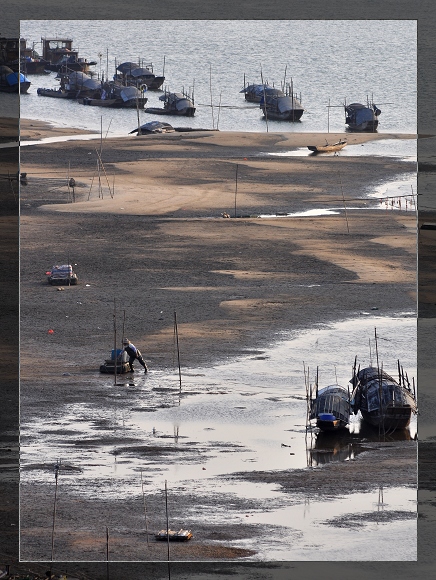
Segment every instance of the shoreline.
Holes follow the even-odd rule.
[[[294,133],[284,131],[280,131],[260,133],[254,132],[226,131],[214,130],[212,131],[206,130],[195,129],[191,132],[186,132],[191,136],[197,133],[217,133],[221,135],[287,135],[287,139],[292,145],[296,142],[301,142],[301,136],[303,135],[308,137],[307,143],[305,142],[298,146],[317,144],[320,137],[323,140],[325,136],[329,136],[333,140],[339,140],[339,138],[348,138],[348,142],[357,144],[380,139],[417,139],[418,134],[402,133],[381,133],[349,132],[345,131],[341,132],[302,132]],[[24,118],[20,118],[20,136],[21,140],[32,141],[52,137],[72,136],[83,135],[100,135],[99,131],[90,130],[73,127],[61,127],[53,124],[47,121],[35,120]],[[133,138],[139,137],[136,135],[129,135],[127,132],[125,135],[109,136],[104,139]],[[151,135],[142,135],[138,139],[145,138],[149,138]],[[172,137],[175,134],[167,134]]]

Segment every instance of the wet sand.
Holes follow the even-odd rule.
[[[105,139],[101,152],[105,171],[96,175],[99,141],[72,141],[24,147],[21,154],[22,170],[28,173],[28,184],[22,188],[21,231],[21,420],[24,424],[68,399],[104,405],[105,389],[96,386],[95,373],[112,348],[114,298],[120,315],[125,309],[127,334],[141,349],[151,370],[171,367],[174,350],[173,313],[177,313],[184,369],[213,364],[261,347],[277,339],[281,331],[312,328],[321,323],[344,319],[375,305],[386,315],[414,309],[416,297],[416,220],[413,212],[373,209],[365,194],[367,188],[414,169],[415,164],[391,158],[323,156],[275,157],[270,154],[325,141],[326,135],[201,132]],[[376,484],[414,486],[417,442],[409,441],[394,445],[376,445],[377,462],[363,454],[347,465],[349,492]],[[43,488],[22,490],[22,546],[30,560],[40,553],[41,520],[48,517]],[[63,508],[76,514],[65,536],[65,554],[72,558],[100,553],[102,538],[90,537],[77,543],[84,517],[97,520],[99,506],[73,500]],[[177,548],[183,560],[223,560],[253,556],[251,552],[216,545],[206,524],[196,541]],[[322,470],[305,470],[295,475],[296,486],[312,485],[315,491],[330,480],[329,495],[343,494],[340,466],[325,465]],[[79,285],[60,290],[47,284],[45,273],[54,263],[72,261],[80,279]],[[259,219],[256,215],[288,213],[314,208],[343,208],[345,202],[348,211],[331,216]],[[140,558],[141,537],[129,543],[120,535],[117,540],[119,558]],[[255,530],[229,525],[220,531],[220,538],[248,539]],[[259,480],[284,485],[288,472],[257,473]],[[361,134],[348,136],[349,144],[404,136]],[[113,517],[129,517],[131,507],[109,503]],[[323,287],[322,299],[314,302],[306,288],[316,283]],[[36,136],[23,120],[22,139]],[[67,186],[68,176],[76,179],[75,192]],[[38,138],[52,132],[38,125]],[[399,466],[392,478],[392,462]],[[333,141],[345,134],[328,135]],[[233,216],[224,220],[223,211]]]

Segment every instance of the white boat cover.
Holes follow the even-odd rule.
[[[123,88],[120,92],[120,96],[123,100],[124,102],[138,98],[142,98],[142,94],[140,90],[135,87],[131,86],[127,87],[123,87]]]

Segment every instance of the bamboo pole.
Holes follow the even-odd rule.
[[[238,164],[236,164],[236,168],[235,183],[235,198],[234,211],[234,215],[235,219],[237,217],[236,212],[237,214],[237,195],[238,177]]]
[[[211,128],[215,129],[214,112],[213,106],[212,87],[212,68],[210,63],[210,76],[209,74],[210,80],[210,99],[211,105],[212,123],[213,127]]]
[[[114,385],[118,384],[117,383],[117,348],[116,327],[116,300],[114,297],[114,311],[113,315],[114,337]]]
[[[107,580],[109,580],[109,531],[107,526],[106,528],[106,572]]]
[[[109,180],[107,175],[103,164],[101,160],[101,156],[97,150],[96,148],[95,150],[96,152],[98,157],[99,163],[98,168],[99,166],[99,186],[102,194],[101,196],[103,199],[103,194],[101,189],[100,170],[100,165],[105,175],[109,191],[112,199],[113,197],[113,195],[111,191]]]
[[[143,480],[142,469],[141,470],[141,484],[143,500],[144,512],[145,522],[146,534],[147,542],[147,546],[149,546],[148,526],[147,517],[146,502],[145,497],[143,484]]]
[[[179,382],[179,387],[181,393],[182,387],[181,372],[180,357],[180,353],[178,335],[177,318],[176,311],[174,311],[174,331],[176,340],[177,356],[178,362]]]
[[[166,520],[167,542],[167,552],[168,572],[168,576],[169,580],[170,580],[170,549],[169,530],[169,526],[168,505],[168,501],[167,484],[167,480],[165,480],[165,502]]]
[[[266,97],[265,88],[263,78],[262,65],[261,68],[261,80],[263,89],[264,107],[264,114],[266,122],[266,132],[268,132],[268,121]]]
[[[347,226],[347,232],[350,233],[348,220],[347,211],[344,194],[343,189],[341,175],[339,170],[338,174],[339,173],[340,184],[343,202],[344,206],[346,222]]]
[[[60,461],[59,459],[55,466],[55,492],[53,509],[52,526],[51,549],[51,566],[54,558],[54,543],[55,531],[55,527],[57,500],[58,478],[59,471],[60,467]],[[50,566],[50,578],[51,576],[51,571],[52,571]]]

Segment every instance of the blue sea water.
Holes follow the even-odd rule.
[[[164,74],[166,79],[163,87],[172,91],[193,90],[197,110],[195,118],[156,116],[140,111],[140,123],[157,119],[177,125],[235,131],[339,132],[345,130],[343,103],[374,101],[381,110],[379,133],[416,133],[417,85],[416,21],[351,21],[347,20],[311,21],[260,20],[215,21],[51,21],[21,21],[21,36],[42,53],[41,37],[71,37],[80,56],[97,62],[93,69],[97,75],[113,76],[116,63],[130,61],[153,64],[155,74]],[[109,130],[109,134],[126,134],[137,126],[137,112],[133,110],[105,110],[37,96],[37,87],[58,86],[54,73],[47,75],[30,76],[32,84],[29,94],[21,96],[21,117],[49,121],[60,126]],[[260,83],[262,78],[277,87],[292,80],[294,90],[301,98],[305,111],[301,121],[296,123],[269,121],[267,126],[258,105],[246,103],[241,91],[245,79],[249,83]],[[158,98],[161,92],[149,91],[147,106],[163,107]]]

